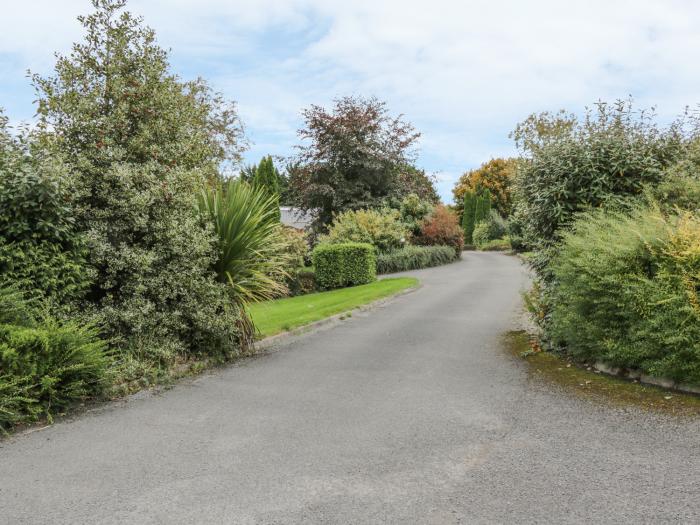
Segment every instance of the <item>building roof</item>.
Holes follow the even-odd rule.
[[[305,212],[298,208],[287,206],[280,206],[281,224],[301,230],[305,229],[314,221],[314,215],[311,211]]]

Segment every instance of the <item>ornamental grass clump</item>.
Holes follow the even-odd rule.
[[[288,276],[287,269],[293,254],[286,250],[287,242],[278,219],[278,199],[263,187],[251,185],[238,179],[232,179],[224,183],[205,187],[200,193],[198,202],[200,214],[207,223],[211,224],[218,240],[213,269],[221,282],[228,286],[230,300],[244,312],[247,304],[285,295],[288,291],[285,282]],[[252,340],[254,329],[247,315],[240,324],[245,342]]]

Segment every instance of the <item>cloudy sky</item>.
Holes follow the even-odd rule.
[[[334,97],[347,94],[375,95],[387,101],[392,112],[404,114],[422,133],[419,165],[438,175],[440,194],[451,202],[451,187],[459,174],[493,157],[514,153],[508,134],[517,122],[532,112],[564,108],[577,113],[598,99],[611,100],[632,95],[640,106],[656,106],[660,120],[668,120],[700,101],[700,2],[689,0],[584,1],[516,0],[130,0],[128,9],[141,15],[156,30],[162,47],[171,48],[173,68],[184,78],[205,76],[216,89],[238,102],[252,145],[245,158],[252,163],[264,154],[288,155],[296,139],[300,109],[312,103],[328,105]],[[4,0],[0,44],[0,104],[14,123],[32,120],[34,94],[25,75],[27,69],[46,74],[52,69],[54,51],[66,52],[82,33],[75,16],[91,11],[90,0]]]

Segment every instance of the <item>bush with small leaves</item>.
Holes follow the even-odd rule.
[[[406,271],[437,266],[450,263],[458,259],[452,246],[406,246],[408,247],[385,254],[378,255],[377,260],[377,273],[381,274]]]
[[[376,257],[374,247],[367,243],[346,243],[342,244],[320,244],[314,250],[312,255],[317,285],[322,289],[332,289],[369,283],[376,279]]]

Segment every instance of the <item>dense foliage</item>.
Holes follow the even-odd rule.
[[[345,243],[341,244],[319,244],[312,253],[313,263],[315,270],[316,283],[320,289],[332,289],[369,283],[376,279],[376,260],[375,249],[371,244],[363,243]]]
[[[538,249],[546,249],[558,241],[563,227],[569,225],[575,213],[593,207],[622,205],[628,198],[640,195],[646,185],[659,183],[663,170],[681,157],[685,140],[678,122],[662,130],[655,124],[651,115],[633,110],[631,103],[622,101],[610,106],[601,102],[580,121],[571,116],[533,116],[516,130],[516,137],[526,157],[518,171],[517,184],[520,204],[523,208],[524,234],[527,242]]]
[[[479,249],[483,249],[489,241],[501,239],[507,235],[508,231],[508,223],[500,215],[496,210],[490,210],[489,216],[480,222],[476,227],[473,234],[473,239],[474,243]]]
[[[420,234],[416,240],[417,244],[428,246],[451,246],[459,258],[464,247],[464,238],[463,231],[459,225],[455,214],[443,205],[437,205],[429,216],[424,219],[421,225]]]
[[[460,178],[453,189],[454,201],[461,204],[464,200],[467,192],[479,192],[483,190],[489,190],[495,208],[501,215],[506,217],[511,213],[513,202],[513,187],[515,180],[517,165],[517,159],[508,159],[496,158],[484,163],[477,169],[466,172]]]
[[[250,181],[253,185],[264,188],[271,196],[275,198],[275,204],[277,208],[277,219],[280,220],[280,212],[279,207],[281,187],[281,177],[274,164],[272,157],[268,155],[261,160],[254,172]]]
[[[410,124],[398,117],[390,116],[385,103],[374,98],[344,97],[336,100],[331,112],[319,106],[313,105],[303,111],[305,127],[298,132],[304,143],[299,150],[297,169],[290,174],[290,191],[296,205],[305,210],[313,210],[317,213],[316,228],[322,230],[331,223],[335,215],[344,211],[380,207],[385,199],[397,195],[400,180],[399,176],[406,166],[410,166],[413,155],[412,148],[419,135]],[[405,194],[415,192],[416,188],[412,185]]]
[[[286,293],[285,281],[287,275],[286,269],[293,255],[291,251],[284,253],[287,246],[282,227],[277,220],[279,209],[276,196],[271,195],[264,186],[254,186],[238,179],[232,179],[224,184],[206,187],[200,192],[199,209],[204,220],[212,225],[218,240],[215,260],[213,266],[219,281],[228,285],[230,291],[227,295],[242,313],[246,303],[270,299]],[[244,338],[247,343],[252,336],[252,327],[244,321],[241,326]]]
[[[167,53],[156,45],[154,33],[140,19],[121,11],[123,0],[94,0],[96,12],[80,19],[86,32],[85,41],[74,45],[70,55],[58,57],[53,77],[32,77],[39,96],[39,132],[41,146],[65,156],[75,177],[73,202],[76,226],[89,243],[88,263],[97,273],[88,295],[91,316],[103,325],[112,344],[138,359],[168,365],[177,355],[205,351],[216,355],[235,351],[237,311],[230,307],[227,289],[210,269],[216,259],[216,238],[196,214],[195,196],[203,184],[216,178],[221,163],[239,159],[241,130],[234,106],[225,102],[202,81],[183,82],[170,72]]]
[[[403,247],[410,237],[410,232],[405,224],[401,220],[400,212],[394,210],[363,210],[347,211],[335,216],[332,224],[327,234],[320,237],[320,242],[335,244],[351,242],[362,243],[368,243],[374,246],[379,253],[388,252]]]
[[[600,211],[584,215],[574,223],[572,230],[563,234],[561,250],[552,263],[556,285],[551,291],[551,314],[548,333],[555,344],[565,347],[571,355],[586,360],[602,361],[615,366],[637,369],[648,374],[700,384],[700,312],[698,292],[700,288],[700,219],[689,213],[667,217],[655,208],[640,207],[628,214]]]
[[[71,206],[73,190],[72,178],[66,166],[58,160],[37,151],[32,152],[26,135],[19,139],[12,136],[7,128],[6,120],[0,113],[0,274],[4,281],[20,282],[30,295],[47,299],[53,307],[72,306],[83,296],[90,284],[91,273],[85,263],[85,242],[75,229],[75,213]]]
[[[447,246],[407,246],[407,247],[387,253],[377,255],[377,273],[381,274],[399,272],[431,267],[446,264],[457,260],[454,248]]]
[[[422,222],[434,209],[434,205],[430,200],[421,199],[416,193],[411,193],[402,200],[399,206],[401,220],[408,228],[412,235],[419,235]]]
[[[29,423],[44,415],[49,419],[79,400],[100,394],[105,389],[108,360],[105,353],[106,344],[100,340],[95,329],[74,323],[60,323],[49,317],[36,318],[33,305],[29,304],[16,287],[0,286],[0,430],[19,423]]]
[[[479,223],[485,220],[490,216],[491,206],[491,198],[489,190],[480,189],[476,190],[467,189],[464,193],[463,207],[461,220],[464,238],[465,242],[470,245],[474,244],[474,233],[475,229]]]

